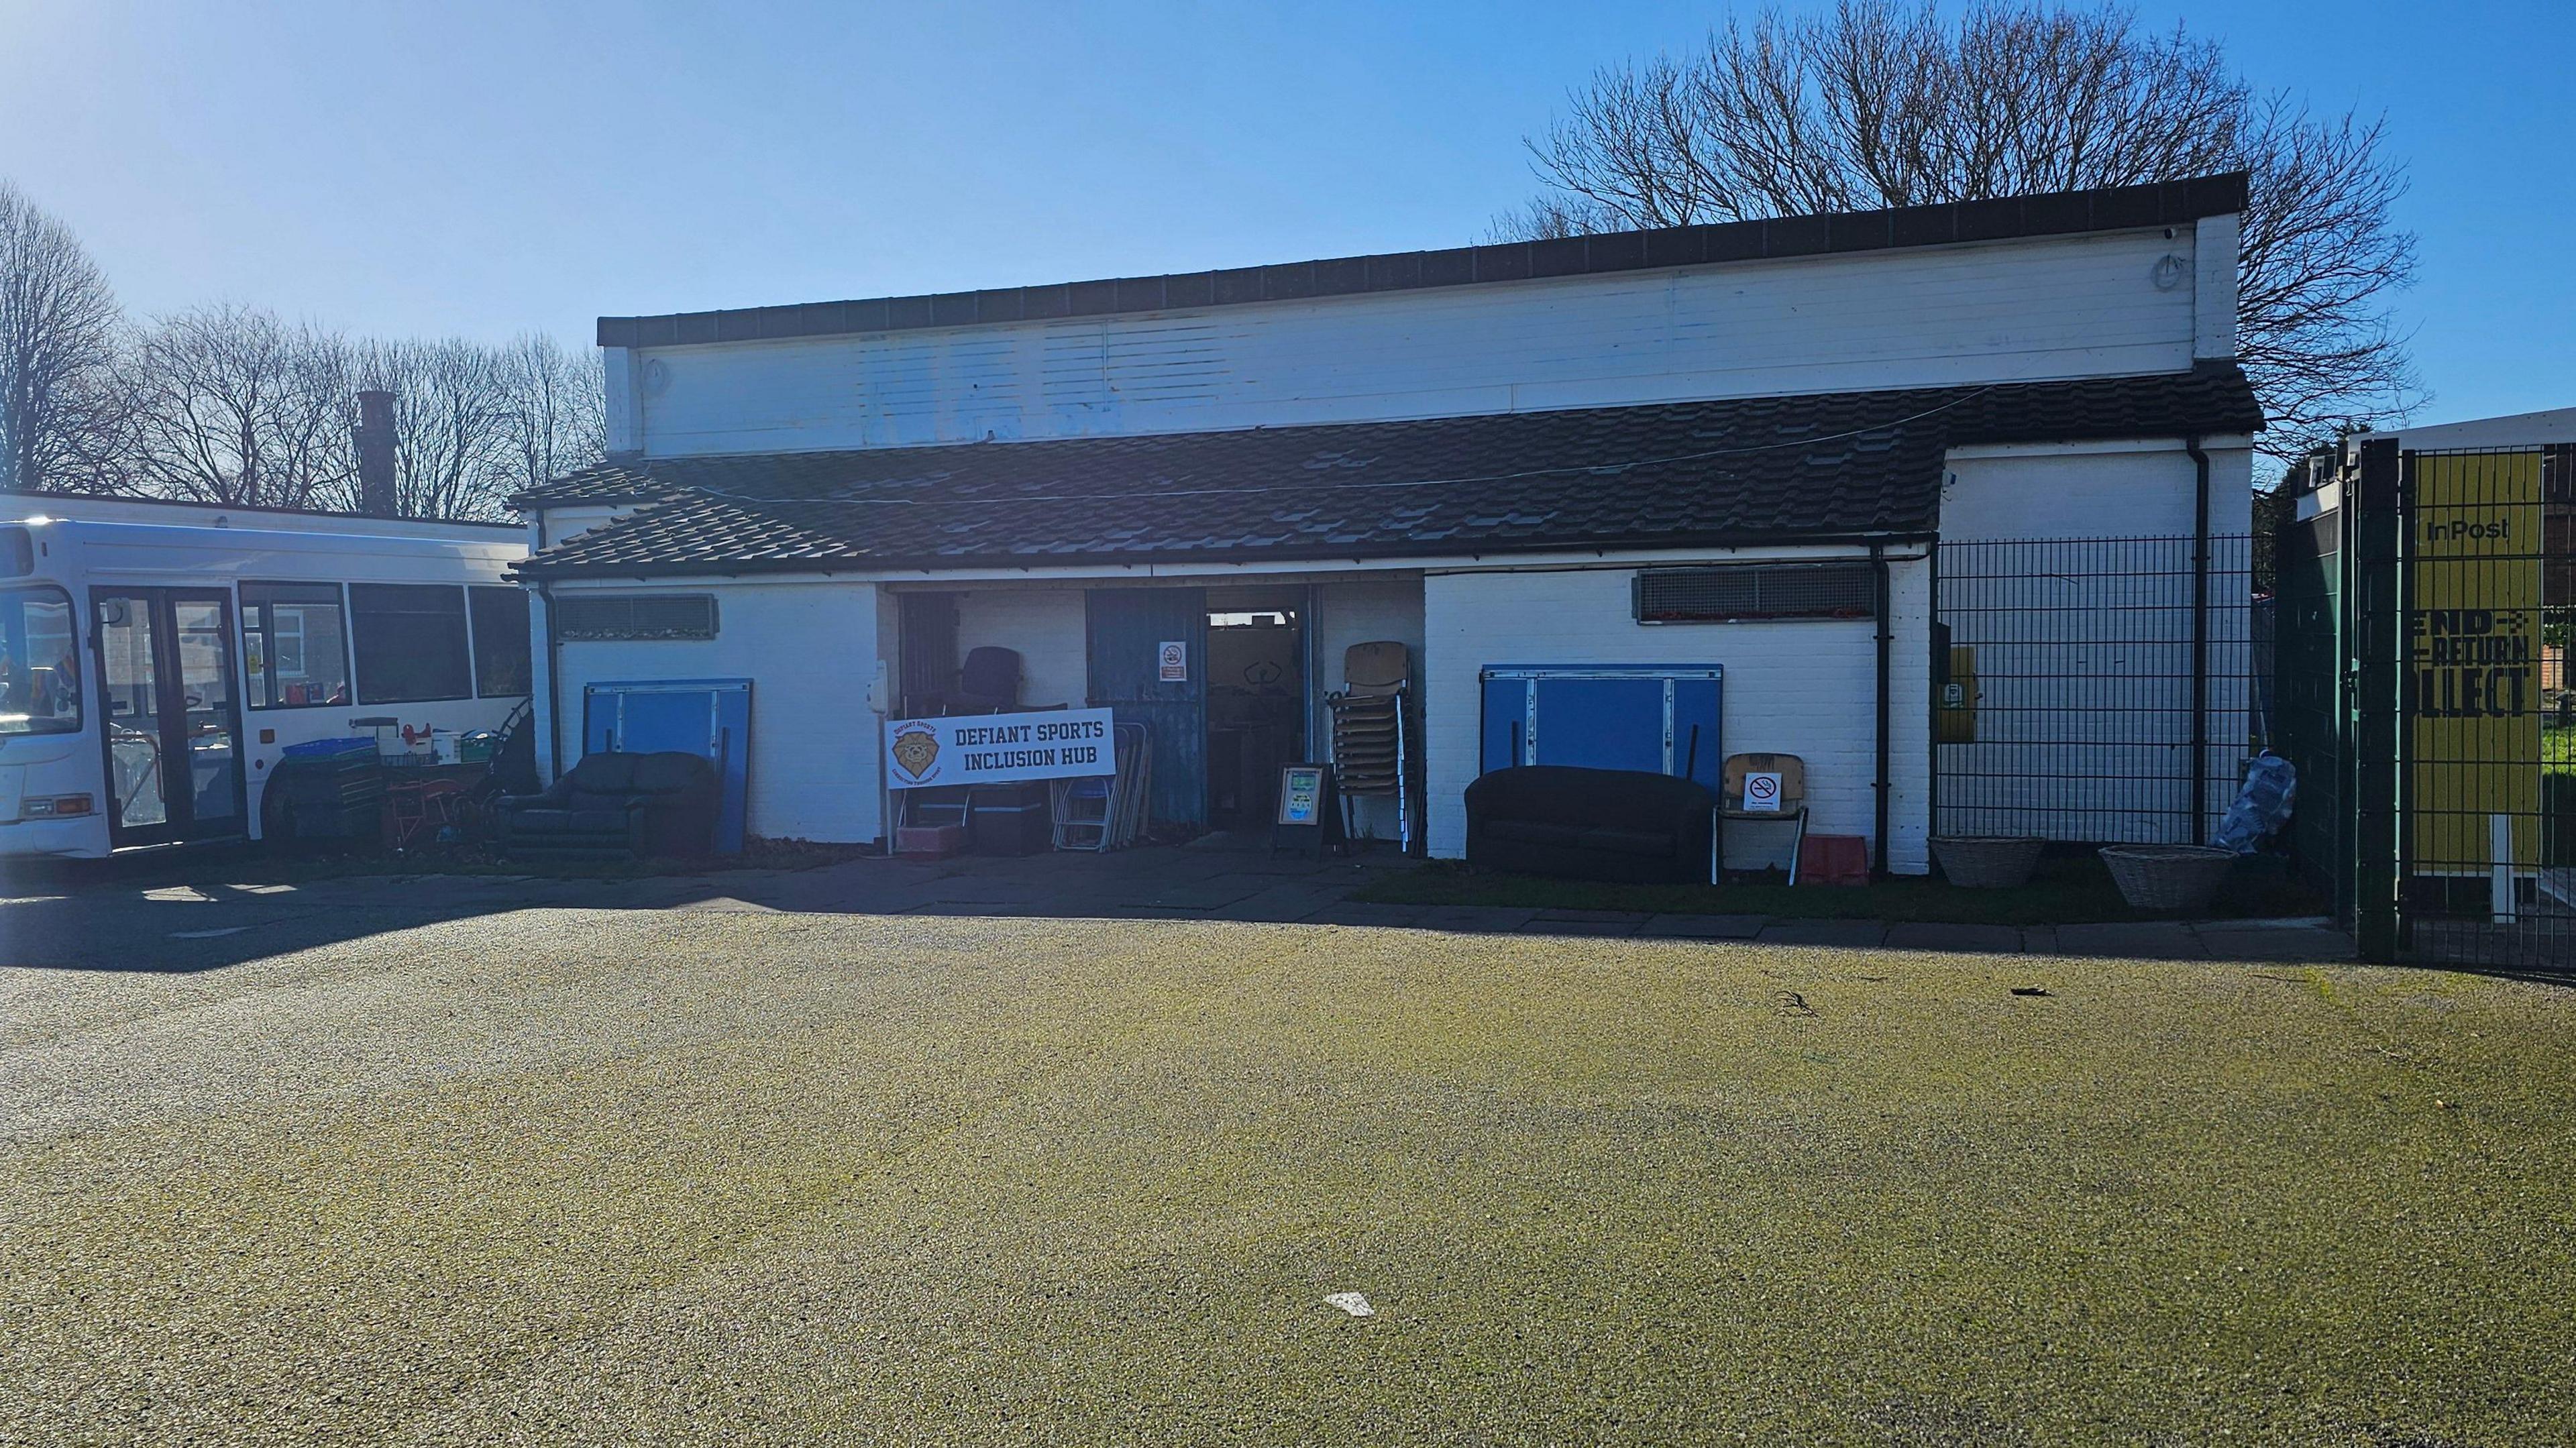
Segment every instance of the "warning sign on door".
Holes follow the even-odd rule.
[[[1158,645],[1158,676],[1160,681],[1167,683],[1186,682],[1188,677],[1187,650],[1185,641],[1165,641]]]

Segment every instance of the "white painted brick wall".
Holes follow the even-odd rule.
[[[1874,824],[1876,653],[1874,624],[1864,621],[1793,621],[1751,624],[1643,626],[1632,619],[1629,568],[1597,568],[1550,572],[1438,573],[1425,580],[1427,694],[1432,854],[1454,858],[1464,853],[1464,788],[1477,774],[1481,669],[1488,665],[1557,663],[1718,664],[1724,667],[1722,745],[1724,753],[1775,752],[1797,754],[1807,763],[1812,832],[1871,836]],[[1928,574],[1920,561],[1891,564],[1891,818],[1888,864],[1897,873],[1924,872],[1928,790]],[[1730,851],[1730,864],[1759,864],[1769,856],[1752,829]]]
[[[612,370],[612,415],[634,414],[646,452],[666,456],[1122,435],[1604,406],[1690,399],[2179,371],[2195,356],[2195,286],[2155,287],[2159,259],[2193,260],[2193,237],[2133,231],[1057,321],[650,349],[635,362],[660,383],[637,394],[632,367]]]
[[[554,594],[712,592],[718,597],[719,637],[710,641],[564,642],[560,651],[561,736],[568,761],[581,753],[583,688],[592,682],[748,677],[753,683],[746,828],[750,834],[849,843],[880,837],[879,716],[869,710],[867,698],[879,635],[879,590],[871,584],[835,582],[762,583],[676,581],[657,587],[555,585]]]
[[[982,586],[958,594],[958,648],[961,661],[968,650],[984,645],[1018,650],[1023,662],[1022,701],[1037,707],[1056,704],[1084,707],[1087,697],[1087,628],[1084,590],[1077,588],[1019,588]]]
[[[2178,439],[2135,450],[2005,448],[1960,450],[1947,460],[1941,503],[1941,532],[1948,539],[2171,537],[2191,534],[2195,515],[2195,472]],[[2251,529],[2251,453],[2244,448],[2210,448],[2213,535],[2243,535]]]

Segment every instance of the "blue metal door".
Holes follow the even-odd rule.
[[[1534,682],[1524,677],[1496,675],[1488,671],[1482,682],[1483,694],[1480,727],[1480,774],[1529,763],[1526,753],[1529,701]]]
[[[1665,773],[1691,778],[1715,789],[1720,776],[1721,669],[1717,666],[1520,666],[1489,666],[1482,675],[1481,769],[1487,771],[1522,764],[1546,764]]]
[[[1536,763],[1643,772],[1667,772],[1667,755],[1663,728],[1665,681],[1659,678],[1542,677],[1536,680],[1536,705],[1533,728],[1536,740]]]
[[[584,687],[583,752],[684,752],[707,758],[715,765],[723,792],[716,827],[716,849],[719,854],[739,853],[743,847],[746,813],[750,680],[605,681]]]
[[[1195,588],[1093,589],[1086,593],[1089,704],[1112,709],[1117,722],[1145,725],[1151,739],[1149,816],[1155,823],[1197,827],[1207,820],[1206,737],[1206,607],[1204,590]],[[1180,678],[1167,677],[1166,645],[1178,644]]]
[[[1721,699],[1720,679],[1679,674],[1671,679],[1673,694],[1672,765],[1669,772],[1702,783],[1714,791],[1719,790],[1723,761],[1719,735]]]

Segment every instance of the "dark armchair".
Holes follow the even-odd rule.
[[[1500,769],[1473,780],[1465,792],[1468,823],[1466,854],[1471,868],[1537,875],[1637,883],[1705,883],[1711,878],[1714,794],[1697,782],[1657,773],[1536,765]]]
[[[1024,676],[1022,656],[1016,651],[995,645],[970,649],[960,670],[953,705],[963,712],[1009,712],[1017,708]]]
[[[634,754],[609,752],[587,755],[543,792],[526,796],[506,796],[495,801],[499,847],[503,854],[623,858],[709,854],[721,791],[713,765],[703,757],[677,752]]]

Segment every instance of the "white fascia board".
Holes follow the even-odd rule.
[[[1547,555],[1498,559],[1469,565],[1423,565],[1425,577],[1534,572],[1556,573],[1592,569],[1632,569],[1641,567],[1690,566],[1723,563],[1786,561],[1858,561],[1873,556],[1867,544],[1819,544],[1584,555]],[[1891,538],[1883,547],[1908,550],[1931,541],[1928,537],[1906,540]],[[1915,556],[1910,551],[1885,554],[1889,561],[1908,561]]]
[[[2143,439],[1952,446],[1946,453],[1951,460],[1975,460],[2043,456],[2088,456],[2185,451],[2186,440],[2179,436]],[[2251,434],[2212,434],[2201,437],[2200,445],[2205,452],[2251,448]]]
[[[822,583],[927,588],[979,583],[1114,582],[1204,582],[1231,585],[1315,577],[1389,576],[1631,567],[1718,561],[1869,557],[1868,544],[1843,542],[1752,547],[1714,547],[1637,551],[1580,549],[1546,552],[1356,560],[1276,561],[1230,565],[1222,563],[1036,566],[1025,568],[820,572],[664,573],[562,576],[543,580],[553,589],[684,589],[692,587]],[[1890,547],[1928,540],[1927,534],[1887,535]]]

